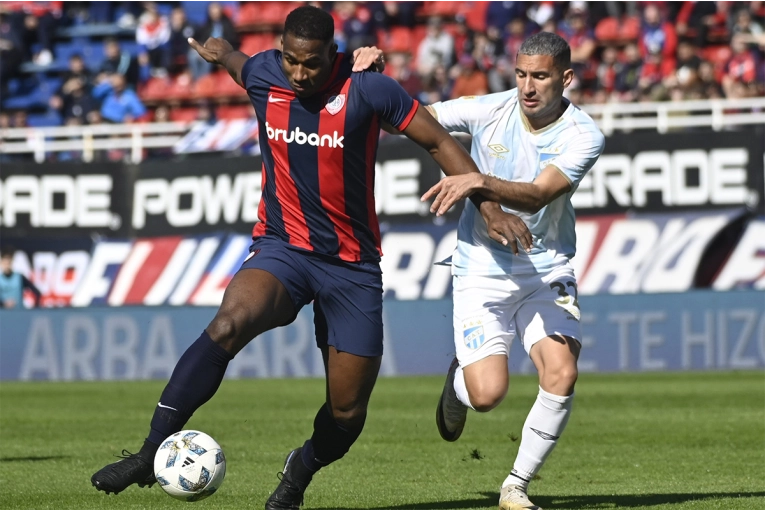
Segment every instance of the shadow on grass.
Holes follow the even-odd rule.
[[[724,498],[728,499],[757,498],[765,497],[765,492],[735,492],[727,493],[717,492],[713,493],[646,494],[634,495],[589,495],[564,497],[536,496],[532,498],[535,503],[546,509],[559,509],[564,510],[636,508],[666,504],[678,504],[693,501],[700,501]],[[500,493],[494,492],[481,492],[483,498],[465,499],[449,501],[420,503],[379,507],[331,507],[332,510],[440,510],[465,509],[496,509]],[[314,510],[330,510],[330,507],[315,507]]]
[[[53,456],[29,456],[7,457],[0,457],[0,462],[32,462],[53,460],[57,460],[67,458],[67,456],[61,455],[55,455]]]

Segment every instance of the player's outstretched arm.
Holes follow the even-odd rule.
[[[482,175],[474,162],[463,146],[444,129],[424,107],[420,106],[408,126],[403,130],[403,134],[427,150],[447,175],[456,178],[474,178]],[[525,251],[530,251],[532,244],[532,236],[526,224],[517,216],[503,212],[497,203],[482,193],[471,193],[470,198],[479,210],[487,224],[489,234],[493,239],[510,248],[514,253],[518,254],[517,240]]]
[[[208,62],[224,66],[235,82],[244,88],[244,80],[242,76],[242,70],[245,63],[249,58],[247,55],[234,49],[229,42],[221,38],[210,38],[205,42],[204,46],[192,38],[188,38],[188,43],[202,58]]]
[[[504,181],[488,175],[467,175],[448,177],[441,180],[422,196],[421,201],[434,199],[429,210],[440,216],[444,214],[457,202],[478,192],[490,200],[495,201],[515,210],[534,214],[558,197],[571,189],[571,182],[554,166],[547,166],[537,177],[533,182],[529,183]]]

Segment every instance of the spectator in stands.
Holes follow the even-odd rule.
[[[418,70],[421,76],[426,77],[434,72],[438,66],[442,66],[447,69],[451,66],[454,50],[454,39],[450,34],[444,31],[442,21],[440,17],[430,17],[427,23],[427,33],[425,38],[421,42],[417,54],[417,62]]]
[[[745,9],[741,9],[736,14],[735,22],[732,28],[731,32],[733,36],[738,35],[744,35],[749,37],[744,38],[749,45],[749,49],[753,51],[759,51],[759,47],[758,40],[763,37],[764,33],[761,25],[752,19],[752,16],[749,10]]]
[[[662,13],[658,5],[654,3],[650,3],[645,6],[639,39],[639,43],[642,57],[646,58],[650,55],[655,55],[664,65],[664,74],[669,74],[675,65],[675,54],[677,43],[677,36],[673,25],[663,19]]]
[[[618,94],[616,99],[629,102],[634,101],[638,98],[637,94],[643,63],[638,46],[633,43],[626,46],[624,52],[624,61],[618,64],[616,77],[615,88]]]
[[[53,62],[52,45],[53,36],[62,15],[61,2],[38,1],[40,2],[14,2],[9,4],[9,11],[15,11],[11,13],[11,21],[21,38],[21,43],[24,54],[24,60],[31,60],[39,66],[48,66]]]
[[[140,17],[136,31],[136,41],[140,44],[144,46],[148,54],[150,68],[152,76],[162,76],[167,74],[166,68],[168,63],[165,58],[165,52],[163,46],[169,41],[171,32],[170,25],[166,17],[162,16],[158,13],[156,2],[145,2],[145,10]]]
[[[451,90],[451,85],[446,68],[442,65],[438,65],[430,75],[423,77],[423,92],[418,96],[418,100],[422,103],[426,105],[449,99]]]
[[[512,19],[526,16],[525,11],[525,2],[513,1],[507,1],[501,2],[490,2],[486,12],[486,27],[495,27],[503,30]],[[544,5],[543,9],[547,9],[552,2],[539,2]]]
[[[332,15],[335,22],[335,28],[336,40],[341,48],[340,50],[350,54],[357,48],[365,46],[374,46],[377,42],[377,38],[375,28],[375,23],[370,10],[365,5],[359,5],[355,2],[349,1],[343,1],[339,2],[334,2],[333,7]]]
[[[0,130],[3,130],[12,128],[11,118],[9,114],[8,113],[4,111],[0,111]]]
[[[697,86],[698,82],[698,71],[702,62],[701,58],[697,55],[697,48],[688,40],[681,40],[678,45],[676,69],[668,76],[664,79],[664,85],[670,92],[673,100],[682,100],[687,98]]]
[[[170,18],[170,35],[168,43],[163,49],[165,53],[164,62],[170,74],[175,75],[182,73],[188,68],[188,56],[189,46],[187,41],[189,37],[195,37],[195,27],[187,20],[185,12],[182,7],[177,7],[172,10]]]
[[[722,85],[726,97],[731,98],[742,98],[756,96],[757,90],[755,81],[757,77],[757,62],[755,57],[749,49],[744,35],[735,35],[731,42],[731,47],[733,54],[727,65],[725,75],[723,76]]]
[[[26,111],[20,110],[13,113],[13,128],[24,128],[29,127],[27,115]]]
[[[386,73],[397,81],[411,97],[415,97],[423,91],[422,82],[420,78],[416,73],[412,72],[409,54],[397,52],[388,54],[387,58]]]
[[[601,61],[596,70],[595,95],[592,102],[601,103],[608,102],[616,88],[617,75],[619,70],[618,51],[614,46],[607,46],[602,53]]]
[[[92,120],[92,113],[98,110],[99,106],[91,92],[90,74],[84,64],[82,56],[75,54],[70,57],[68,70],[62,74],[62,86],[56,94],[52,96],[49,102],[50,107],[59,112],[68,125],[73,125],[75,119],[78,124],[84,124]]]
[[[715,15],[716,9],[714,2],[699,2],[691,0],[683,0],[682,6],[677,14],[676,23],[676,32],[678,36],[696,40],[696,45],[702,45],[704,34],[699,30],[705,17]]]
[[[458,64],[460,72],[454,83],[450,98],[454,99],[465,96],[473,96],[484,95],[489,92],[489,86],[487,76],[484,72],[477,68],[476,60],[470,55],[465,54],[461,57]]]
[[[13,27],[7,14],[0,12],[0,96],[4,98],[7,97],[7,84],[9,80],[18,76],[19,69],[24,59],[24,54],[22,40],[18,33]]]
[[[507,90],[506,84],[497,66],[504,54],[504,45],[501,32],[496,26],[488,26],[486,33],[475,33],[474,46],[472,56],[478,69],[487,76],[489,87],[488,92],[497,92]],[[462,70],[460,66],[456,66],[454,77],[455,81],[460,75]]]
[[[468,25],[465,17],[461,15],[457,15],[455,19],[457,21],[456,32],[454,36],[454,40],[455,58],[458,60],[463,54],[472,54],[474,49],[474,39],[475,33]]]
[[[139,81],[139,63],[127,52],[123,52],[117,40],[109,37],[104,43],[105,59],[100,68],[98,73],[104,73],[107,75],[117,74],[122,75],[129,86],[136,87]],[[102,78],[96,81],[102,81]]]
[[[40,305],[41,294],[34,284],[21,274],[12,270],[12,266],[15,253],[15,249],[5,246],[0,252],[0,308],[24,308],[23,297],[24,291],[28,289],[34,296],[34,306],[36,307]]]
[[[727,44],[731,37],[729,19],[730,17],[730,10],[732,2],[727,1],[708,2],[715,5],[714,12],[703,17],[700,32],[701,41],[704,46],[712,45]]]
[[[596,44],[593,32],[587,25],[587,6],[585,2],[576,1],[570,3],[565,19],[558,26],[558,34],[567,40],[571,48],[571,64],[578,82],[588,84],[595,80],[595,65],[592,60],[596,48]]]
[[[206,22],[199,30],[197,34],[197,40],[203,45],[209,37],[222,38],[229,42],[235,49],[239,49],[239,38],[233,23],[223,11],[221,5],[217,2],[211,2],[208,7],[208,18]],[[194,81],[212,71],[213,65],[205,61],[192,49],[188,49],[188,56],[189,64]]]
[[[688,99],[719,99],[724,97],[722,89],[716,77],[714,65],[710,62],[706,61],[701,61],[698,71],[698,83],[695,89],[690,92]]]
[[[384,16],[382,20],[379,20],[377,14],[375,17],[379,27],[384,28],[395,26],[399,26],[414,27],[416,20],[415,13],[416,9],[420,7],[423,2],[417,2],[409,1],[405,2],[391,1],[382,2]]]
[[[126,87],[126,81],[124,76],[120,74],[113,74],[109,79],[104,80],[95,87],[93,91],[94,98],[103,100],[101,108],[101,114],[102,118],[109,122],[116,123],[130,123],[138,119],[146,114],[146,109],[143,104],[133,90]]]

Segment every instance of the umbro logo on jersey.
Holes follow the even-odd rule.
[[[267,136],[270,140],[279,141],[280,137],[285,143],[296,143],[300,145],[307,144],[318,147],[318,146],[334,148],[344,148],[343,142],[345,136],[339,136],[338,132],[334,131],[331,135],[329,134],[320,135],[316,133],[307,133],[301,130],[299,126],[289,132],[284,129],[275,129],[266,122],[266,128]]]
[[[497,153],[505,153],[510,151],[502,145],[500,144],[492,144],[487,146],[493,151]]]
[[[268,100],[269,103],[286,102],[288,101],[288,99],[282,98],[277,97],[270,94],[269,93]]]
[[[328,112],[332,115],[336,115],[337,113],[341,111],[345,104],[346,100],[346,94],[339,94],[339,95],[331,97],[325,107]]]

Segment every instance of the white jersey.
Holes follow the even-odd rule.
[[[604,149],[604,136],[590,117],[571,103],[556,122],[538,131],[531,130],[517,100],[517,88],[508,91],[478,97],[470,96],[431,105],[440,124],[449,131],[467,133],[473,136],[471,155],[481,172],[507,181],[532,182],[546,166],[555,166],[571,182],[571,191],[559,197],[536,213],[529,214],[502,207],[505,211],[518,215],[527,225],[533,237],[533,245],[529,255],[523,251],[518,255],[489,237],[485,222],[472,202],[468,199],[459,221],[457,248],[452,261],[452,272],[456,275],[490,275],[543,273],[568,262],[574,255],[576,246],[575,215],[570,199],[584,175],[593,165]]]

